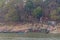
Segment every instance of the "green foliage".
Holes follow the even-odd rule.
[[[59,6],[57,10],[60,15],[60,8]]]
[[[19,21],[20,18],[18,13],[17,12],[17,11],[13,5],[14,4],[10,4],[10,3],[6,5],[6,8],[9,9],[5,11],[8,11],[5,16],[5,21]]]
[[[14,13],[10,14],[6,14],[5,19],[5,21],[19,21],[19,16]]]
[[[58,20],[60,20],[60,6],[59,8],[58,6],[57,11]]]
[[[57,12],[57,10],[52,10],[52,12],[50,14],[51,19],[56,20],[58,19]]]
[[[40,5],[43,1],[44,0],[33,0],[33,2],[36,6]]]
[[[25,7],[25,8],[27,11],[31,11],[33,8],[33,2],[31,0],[27,0]]]
[[[50,0],[47,0],[43,2],[43,0],[27,0],[27,2],[25,3],[25,6],[23,2],[23,0],[10,0],[9,3],[5,4],[5,2],[6,0],[0,0],[0,10],[1,10],[0,15],[4,15],[5,16],[5,19],[6,21],[19,21],[20,19],[25,20],[29,18],[29,19],[32,19],[32,17],[35,17],[37,19],[37,18],[40,18],[42,15],[46,17],[48,16],[50,18],[54,20],[60,19],[60,7],[58,7],[54,5],[57,5],[60,6],[57,1],[57,4],[55,4],[56,2],[53,0],[50,1]],[[29,16],[32,16],[29,18]],[[46,10],[48,10],[47,12]],[[43,11],[43,14],[42,14]],[[55,2],[53,3],[53,2]],[[44,10],[44,9],[46,9]],[[48,14],[46,15],[46,14]],[[52,7],[53,6],[53,7]],[[55,6],[55,7],[54,6]],[[23,8],[24,7],[24,8]],[[42,8],[41,8],[42,7]],[[50,13],[50,14],[49,13]],[[49,16],[48,15],[49,15]],[[28,21],[28,20],[27,21]]]
[[[51,19],[55,20],[59,20],[60,18],[60,7],[58,7],[58,8],[52,11],[50,15]]]
[[[5,0],[0,0],[0,6],[1,8],[4,4]]]
[[[34,9],[32,15],[35,17],[40,18],[42,15],[42,11],[41,7],[36,7],[38,8]]]

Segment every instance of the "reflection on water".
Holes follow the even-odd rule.
[[[0,38],[0,40],[60,40],[60,39],[56,38],[28,38],[16,37],[7,38],[9,37],[5,38]]]
[[[0,40],[60,40],[60,39],[57,38],[60,38],[60,34],[49,34],[37,33],[23,33],[25,34],[19,33],[0,33]]]

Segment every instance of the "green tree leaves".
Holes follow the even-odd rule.
[[[13,5],[13,4],[10,3],[6,5],[6,8],[9,10],[6,10],[7,12],[5,16],[5,21],[19,21],[20,17],[18,12],[17,14],[17,11]]]
[[[26,11],[31,11],[33,8],[33,2],[31,0],[27,0],[25,7]]]
[[[26,20],[26,19],[29,19],[30,16],[30,19],[36,18],[36,19],[38,19],[43,16],[47,17],[47,16],[52,19],[51,19],[56,20],[56,19],[60,19],[60,7],[55,6],[56,5],[58,4],[59,5],[58,3],[57,4],[55,4],[56,2],[54,1],[54,4],[53,4],[53,1],[49,1],[49,0],[47,0],[43,2],[43,0],[28,0],[25,2],[23,0],[10,0],[9,3],[6,4],[4,4],[5,1],[7,1],[5,0],[5,1],[1,0],[2,2],[0,2],[0,4],[2,4],[1,6],[2,8],[1,8],[1,14],[0,15],[2,14],[3,15],[4,14],[5,17],[4,17],[6,21],[19,21],[21,19],[21,20]],[[49,17],[48,15],[50,15]],[[2,3],[3,2],[3,4]],[[50,2],[52,2],[50,3]],[[44,10],[44,9],[46,9]],[[46,11],[46,10],[48,10]],[[43,14],[42,13],[43,12]],[[49,13],[51,13],[49,14]],[[3,7],[2,7],[3,6]],[[52,6],[53,6],[53,7]],[[55,7],[54,7],[55,6]],[[3,14],[2,14],[3,13]]]
[[[34,9],[32,15],[37,18],[40,18],[42,15],[42,11],[41,7],[36,7],[38,8]]]
[[[56,9],[51,11],[50,16],[51,19],[55,20],[59,20],[60,18],[60,7],[59,7]]]
[[[51,19],[56,20],[57,16],[56,13],[58,12],[56,10],[52,10],[52,12],[50,14]]]

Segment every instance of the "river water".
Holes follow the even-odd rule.
[[[20,38],[0,38],[0,40],[60,40],[59,38],[22,38],[18,37]]]
[[[0,33],[0,40],[60,40],[60,34],[51,34],[39,33]]]

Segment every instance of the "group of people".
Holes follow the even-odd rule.
[[[44,28],[45,26],[44,27],[44,22],[42,18],[41,18],[39,23],[35,24],[37,23],[34,24],[33,22],[32,24],[28,30],[30,32],[41,32],[50,33],[48,32],[52,31],[56,30],[55,24],[56,26],[56,21],[48,21],[48,19],[47,17],[45,21],[47,26],[48,27]],[[39,26],[39,24],[40,24],[40,25]]]
[[[49,31],[53,31],[56,30],[56,21],[49,21],[49,19],[47,18],[42,18],[41,16],[40,21],[42,28],[43,26],[44,21],[45,23],[47,26],[47,28],[45,28]],[[46,20],[44,20],[44,19],[45,19]]]

